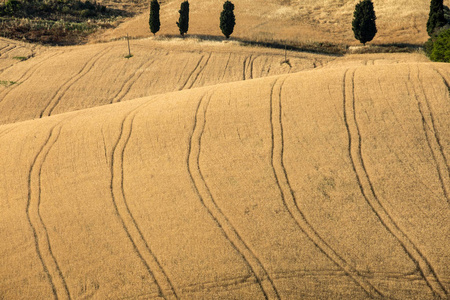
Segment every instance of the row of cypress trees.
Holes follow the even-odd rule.
[[[233,32],[235,24],[234,5],[233,3],[227,0],[223,5],[223,10],[220,16],[220,28],[225,37],[228,38]],[[189,1],[185,1],[181,3],[179,14],[179,19],[176,23],[182,36],[188,32],[189,26]],[[150,31],[155,35],[160,29],[160,19],[159,15],[160,7],[158,0],[152,0],[150,4],[150,14],[149,23]]]
[[[375,21],[376,17],[372,0],[361,0],[355,7],[352,24],[352,28],[355,38],[365,45],[375,37],[377,30]],[[446,7],[443,4],[443,0],[431,0],[429,16],[427,23],[427,31],[431,38],[425,46],[427,54],[430,54],[433,49],[434,41],[438,38],[438,34],[448,23],[444,11]],[[227,0],[223,5],[223,10],[220,16],[220,29],[227,39],[232,34],[235,25],[234,4]],[[177,23],[181,36],[188,32],[189,25],[189,2],[185,1],[181,3],[179,13],[180,15]],[[149,23],[151,32],[154,34],[160,30],[160,23],[159,14],[160,6],[157,0],[152,0],[150,6],[150,18]],[[448,56],[450,57],[450,44],[448,44],[449,52]],[[446,36],[450,36],[449,32]]]

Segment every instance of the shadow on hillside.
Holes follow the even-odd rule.
[[[355,46],[351,46],[344,44],[336,44],[325,42],[300,42],[281,40],[252,40],[236,37],[228,39],[222,36],[206,35],[189,35],[189,34],[184,37],[177,35],[160,35],[155,37],[156,40],[181,40],[203,42],[203,41],[216,42],[224,42],[228,41],[231,43],[235,42],[242,46],[251,46],[287,50],[295,52],[303,52],[326,55],[338,57],[347,54],[359,54],[382,53],[416,53],[422,51],[423,47],[423,44],[401,43],[371,44],[365,46],[361,45]]]
[[[423,44],[398,43],[389,43],[387,44],[378,44],[363,46],[352,46],[348,48],[348,53],[357,54],[382,53],[409,53],[420,52],[423,48]]]
[[[336,44],[320,42],[301,43],[289,41],[278,41],[252,40],[236,37],[231,37],[229,40],[222,36],[204,35],[187,35],[183,38],[189,40],[207,41],[224,42],[224,41],[237,42],[243,46],[252,46],[287,50],[297,52],[304,52],[327,55],[338,56],[342,56],[347,53],[348,46],[343,44]],[[183,39],[180,35],[161,35],[156,37],[157,40],[174,39]]]

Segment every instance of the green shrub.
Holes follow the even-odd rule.
[[[432,38],[429,38],[424,44],[424,51],[427,56],[430,57],[431,54],[433,49],[434,42]]]
[[[437,36],[437,37],[433,44],[431,52],[429,56],[432,61],[443,62],[450,62],[450,29],[443,31]]]
[[[20,2],[17,0],[9,0],[5,3],[5,7],[4,10],[7,15],[15,15],[19,14],[22,8],[21,2]]]

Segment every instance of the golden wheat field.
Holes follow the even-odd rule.
[[[288,51],[289,64],[285,64],[285,50],[245,46],[237,40],[221,41],[217,32],[195,18],[201,11],[212,20],[220,11],[222,1],[192,1],[192,30],[200,36],[184,38],[150,38],[147,11],[122,23],[119,27],[96,34],[86,46],[48,47],[0,38],[0,299],[428,299],[450,299],[450,65],[430,62],[423,53],[335,55]],[[264,6],[261,1],[236,1],[236,17],[257,25],[236,27],[236,36],[247,39],[277,39],[354,42],[347,27],[356,1],[278,1]],[[373,1],[379,8],[379,37],[374,43],[425,42],[428,1]],[[161,30],[166,35],[175,34],[177,1],[167,1],[161,6],[170,12],[160,16],[171,25]],[[133,57],[126,59],[127,44],[121,37],[129,31],[135,38],[130,41]],[[395,19],[391,10],[408,6],[394,25],[381,22]],[[324,28],[334,23],[328,34]]]

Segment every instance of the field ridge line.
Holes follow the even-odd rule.
[[[209,187],[206,182],[199,165],[200,159],[201,148],[204,130],[206,123],[206,114],[212,96],[212,92],[209,96],[203,95],[199,101],[196,109],[192,131],[188,143],[187,168],[194,189],[202,205],[207,211],[219,228],[224,236],[244,261],[253,276],[255,276],[257,282],[266,299],[280,299],[278,292],[271,278],[261,262],[255,254],[245,242],[232,224],[215,201]],[[204,100],[205,96],[209,99]]]
[[[310,223],[298,205],[296,197],[290,182],[288,174],[284,164],[284,132],[282,118],[282,90],[285,80],[290,76],[285,76],[276,80],[272,86],[270,94],[270,116],[272,143],[271,150],[271,165],[275,178],[276,183],[280,193],[283,204],[292,218],[300,229],[304,232],[310,241],[326,256],[339,267],[358,285],[371,297],[376,298],[381,298],[384,296],[352,266],[333,249],[319,234]],[[278,101],[274,101],[274,92],[276,84],[278,87]],[[280,84],[277,83],[281,80]]]
[[[354,81],[356,69],[351,70],[351,76],[347,76],[349,69],[344,72],[343,85],[343,99],[344,119],[349,141],[348,151],[354,173],[356,177],[359,188],[366,202],[382,224],[386,229],[399,243],[405,252],[416,265],[417,269],[428,286],[435,295],[443,299],[447,299],[447,292],[438,278],[431,265],[426,258],[417,247],[410,239],[400,228],[392,217],[385,208],[379,199],[376,193],[364,163],[362,152],[362,140],[360,131],[356,116],[355,93]],[[352,142],[354,138],[358,141],[356,143]]]
[[[111,181],[110,186],[112,199],[116,214],[123,228],[132,244],[133,248],[157,286],[159,295],[166,299],[174,298],[178,300],[178,296],[167,274],[148,244],[128,205],[125,194],[124,187],[124,175],[123,170],[124,156],[127,145],[132,133],[134,119],[139,109],[154,102],[151,102],[142,104],[128,113],[122,121],[121,127],[118,139],[113,148],[111,156]]]
[[[51,130],[45,142],[36,155],[30,167],[28,179],[28,198],[26,210],[27,219],[33,233],[35,246],[37,254],[52,288],[53,295],[55,299],[72,299],[64,277],[52,250],[49,235],[45,224],[40,213],[41,193],[41,174],[43,165],[49,152],[58,139],[62,128],[58,123]]]
[[[62,98],[65,94],[75,83],[86,75],[94,66],[99,59],[107,52],[113,47],[111,46],[103,48],[105,49],[97,53],[86,62],[77,74],[66,81],[63,85],[59,87],[45,107],[41,112],[39,116],[41,119],[45,115],[50,116],[53,111],[57,106],[60,102]]]

